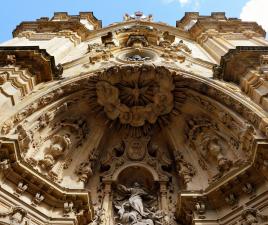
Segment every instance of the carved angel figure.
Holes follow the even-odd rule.
[[[5,217],[9,216],[10,220],[10,224],[13,225],[21,225],[26,215],[27,215],[27,211],[23,208],[19,206],[16,206],[12,208],[7,212],[1,212],[0,210],[0,217]]]
[[[192,178],[195,176],[196,172],[195,168],[190,163],[186,161],[180,153],[177,153],[177,155],[175,159],[177,167],[177,171],[180,176],[184,179],[184,183],[186,184],[192,181]]]
[[[261,214],[261,212],[259,210],[251,208],[247,208],[249,209],[245,209],[242,214],[242,217],[244,221],[239,224],[244,225],[248,225],[263,224],[267,224],[268,218],[268,216],[266,215]]]
[[[223,155],[221,147],[217,142],[213,140],[214,141],[210,141],[208,145],[208,153],[210,154],[217,159],[218,166],[218,170],[221,172],[225,172],[229,170],[231,170],[230,169],[232,165],[232,161],[229,160]]]
[[[123,185],[118,185],[118,190],[128,196],[128,197],[129,198],[119,205],[115,205],[115,207],[118,211],[117,210],[118,217],[114,217],[119,219],[119,224],[130,225],[154,225],[154,221],[156,221],[160,218],[153,218],[153,216],[157,217],[159,215],[154,212],[155,211],[151,212],[143,203],[144,197],[154,199],[154,197],[150,195],[143,189],[139,183],[135,182],[131,188],[128,188]]]
[[[54,135],[52,139],[52,142],[47,152],[44,157],[44,159],[40,161],[41,166],[44,168],[51,168],[52,166],[59,157],[63,155],[66,150],[70,147],[71,143],[71,141],[68,135],[62,135],[64,136],[58,135]]]
[[[146,191],[142,189],[140,184],[136,182],[135,182],[133,186],[133,188],[128,188],[123,185],[118,185],[119,190],[123,190],[122,191],[127,193],[130,194],[129,200],[128,200],[131,207],[138,212],[141,216],[145,217],[148,216],[148,213],[144,212],[144,209],[142,197],[143,196],[149,195]]]
[[[18,140],[22,151],[27,151],[29,148],[30,144],[32,140],[31,134],[27,131],[25,129],[22,125],[18,125],[16,131],[18,134]]]
[[[79,180],[85,183],[87,183],[88,179],[93,175],[92,167],[91,163],[92,165],[91,161],[86,161],[88,162],[84,162],[80,163],[80,164],[76,170],[75,173],[79,176]]]
[[[98,207],[95,211],[94,215],[94,219],[93,220],[89,225],[100,225],[103,221],[102,216],[105,214],[104,209],[103,209],[100,207]]]

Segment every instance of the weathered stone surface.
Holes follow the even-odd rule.
[[[23,22],[15,30],[13,39],[0,46],[0,223],[6,224],[57,225],[192,225],[268,224],[268,194],[267,190],[268,168],[268,131],[267,42],[263,37],[265,32],[255,23],[226,17],[224,13],[213,13],[209,16],[201,16],[197,13],[188,13],[178,22],[176,28],[162,23],[153,22],[152,15],[146,16],[141,12],[124,16],[124,21],[101,29],[101,23],[90,13],[80,13],[78,17],[56,12],[52,19],[42,18],[34,22]]]

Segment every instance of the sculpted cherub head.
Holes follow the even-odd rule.
[[[66,149],[68,149],[71,143],[69,136],[70,135],[62,135],[64,136],[58,135],[54,135],[52,139],[52,142],[50,146],[49,153],[54,156],[59,156],[63,154]]]
[[[219,145],[217,140],[213,139],[214,140],[210,140],[207,146],[208,154],[209,152],[212,156],[217,157],[221,154],[222,154],[222,149],[220,145]]]

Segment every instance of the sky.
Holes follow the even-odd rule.
[[[114,22],[121,22],[125,13],[132,14],[136,11],[142,11],[145,15],[152,14],[156,22],[161,21],[173,26],[176,24],[176,20],[180,20],[183,16],[185,12],[199,11],[201,15],[210,15],[211,12],[226,12],[226,17],[235,17],[250,21],[256,21],[263,26],[263,28],[268,32],[268,0],[5,0],[1,0],[5,3],[1,3],[0,26],[0,43],[12,38],[12,32],[18,24],[23,21],[33,21],[41,17],[52,17],[54,12],[61,12],[65,11],[72,15],[76,15],[81,11],[92,11],[96,17],[102,21],[103,26],[106,26]]]

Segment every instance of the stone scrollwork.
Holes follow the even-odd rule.
[[[113,57],[113,55],[110,49],[111,45],[111,43],[110,43],[107,45],[97,43],[93,43],[88,45],[88,53],[87,53],[89,57],[89,62],[90,64],[94,64],[102,60],[108,60]]]
[[[146,47],[150,44],[149,43],[147,39],[144,35],[130,35],[127,41],[126,45],[129,47],[135,47],[137,48],[142,47]]]

